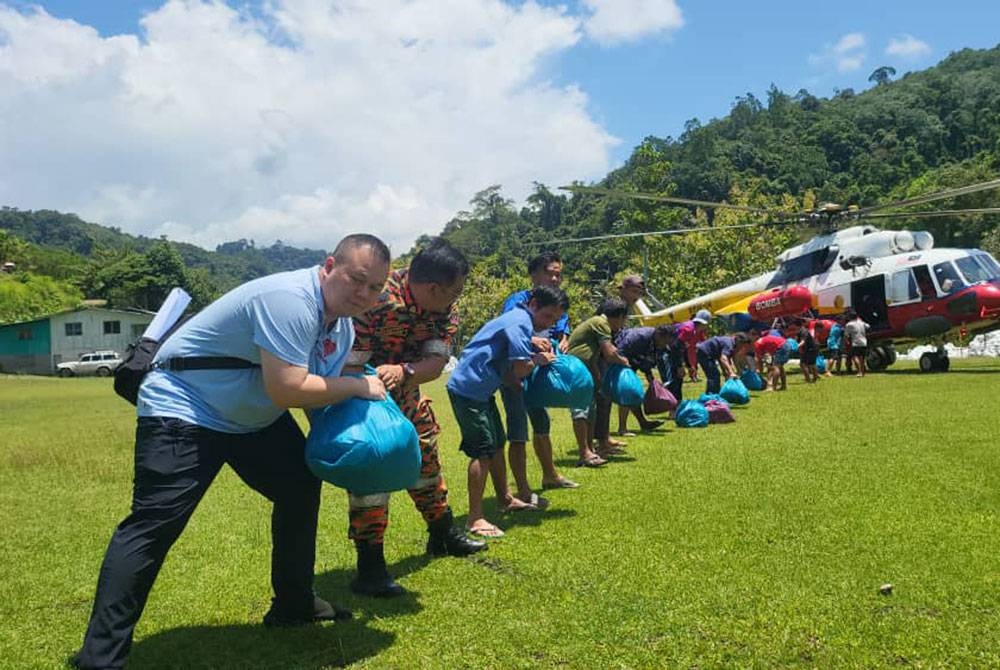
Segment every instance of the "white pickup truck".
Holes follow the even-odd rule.
[[[69,377],[83,375],[95,375],[105,377],[109,376],[122,361],[118,353],[110,351],[98,351],[82,355],[80,360],[56,364],[56,371],[59,377]]]

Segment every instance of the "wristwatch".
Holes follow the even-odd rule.
[[[403,373],[403,380],[406,381],[416,373],[411,363],[405,362],[401,364],[401,366]]]

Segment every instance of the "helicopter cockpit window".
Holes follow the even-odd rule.
[[[1000,278],[1000,265],[989,253],[982,253],[976,255],[977,260],[983,263],[986,267],[991,268],[994,278]]]
[[[987,281],[991,280],[1000,279],[1000,267],[992,257],[984,253],[979,253],[972,256],[973,259],[982,267],[988,278]]]
[[[990,273],[972,257],[968,257],[958,258],[955,262],[959,270],[969,284],[973,284],[988,281],[992,278]]]
[[[944,293],[952,293],[964,287],[966,285],[955,269],[951,262],[945,262],[939,263],[934,266],[934,274],[938,285]]]

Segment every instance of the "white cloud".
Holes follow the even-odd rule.
[[[583,3],[592,13],[583,26],[587,35],[602,45],[608,45],[632,41],[654,34],[675,31],[682,27],[684,23],[682,13],[675,0],[583,0]]]
[[[556,87],[538,74],[548,57],[572,48],[583,36],[582,19],[564,8],[489,0],[386,0],[374,3],[351,0],[273,0],[256,20],[217,1],[171,0],[143,18],[144,35],[103,38],[92,28],[52,17],[39,9],[24,14],[0,5],[0,205],[59,209],[134,233],[194,241],[206,246],[243,237],[324,248],[351,231],[375,232],[402,253],[419,234],[437,232],[481,188],[501,182],[508,197],[522,198],[536,180],[552,185],[604,175],[616,140],[588,115],[586,95],[575,86]]]
[[[913,60],[929,55],[931,52],[931,47],[925,42],[909,34],[905,34],[891,38],[885,50],[886,55]]]
[[[834,45],[827,45],[820,54],[811,54],[808,59],[810,64],[819,68],[833,67],[839,73],[845,73],[855,71],[861,68],[867,58],[866,46],[867,42],[865,34],[858,32],[844,34]]]

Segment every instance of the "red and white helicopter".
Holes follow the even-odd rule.
[[[745,330],[755,323],[768,325],[780,319],[812,318],[819,338],[824,339],[834,317],[852,309],[871,325],[868,364],[874,370],[882,370],[896,361],[893,343],[934,342],[938,350],[922,354],[918,364],[923,372],[948,370],[949,362],[943,343],[1000,328],[1000,263],[987,252],[976,249],[935,248],[932,235],[926,231],[884,230],[865,224],[835,230],[836,223],[869,218],[958,216],[1000,213],[1000,208],[874,214],[878,210],[915,205],[983,190],[1000,188],[1000,179],[864,209],[825,205],[813,212],[775,219],[779,223],[825,220],[826,232],[777,255],[777,269],[663,309],[651,310],[643,299],[637,305],[644,326],[690,320],[699,309],[707,309],[717,316],[727,317],[733,330]],[[722,207],[729,205],[593,187],[569,186],[565,190],[616,197],[635,197],[675,204]],[[676,234],[684,229],[641,234]]]

